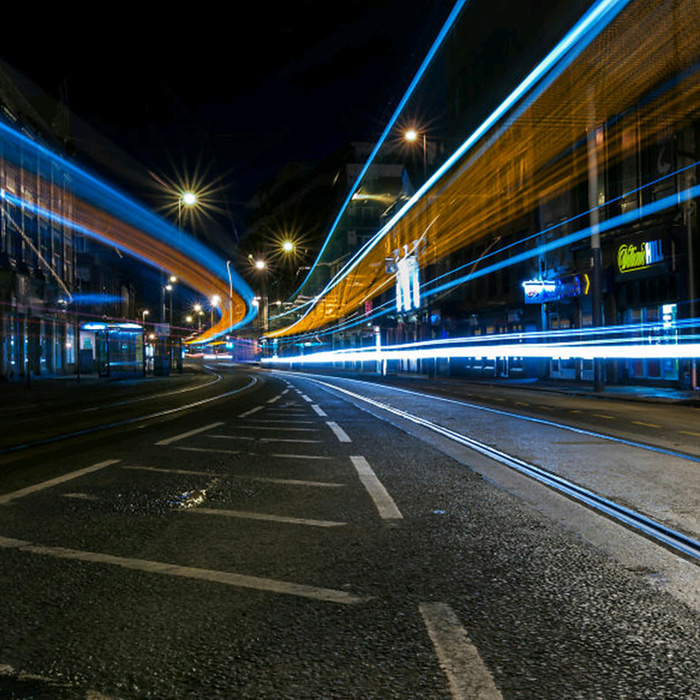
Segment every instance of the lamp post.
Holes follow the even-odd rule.
[[[255,269],[262,275],[262,280],[261,284],[262,288],[262,307],[259,307],[259,311],[261,315],[261,330],[264,335],[267,329],[267,294],[265,274],[267,270],[267,264],[265,260],[261,259],[256,259],[254,262]]]
[[[423,177],[424,183],[427,179],[427,140],[425,132],[419,133],[416,129],[412,128],[405,131],[404,136],[405,140],[411,143],[418,141],[419,137],[421,137],[422,143],[423,167]]]
[[[169,293],[169,318],[168,318],[171,328],[173,323],[173,295],[174,285],[177,281],[177,276],[170,276],[169,281],[165,288]]]
[[[215,326],[214,325],[214,308],[219,305],[221,300],[219,295],[213,295],[211,299],[210,315],[211,327]]]

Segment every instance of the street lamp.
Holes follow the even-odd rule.
[[[197,196],[195,192],[187,191],[182,194],[181,200],[182,198],[182,203],[186,206],[194,206],[197,202]]]
[[[203,312],[201,304],[197,303],[193,307],[198,316],[198,332],[201,332],[201,322],[202,316],[204,312]]]
[[[182,219],[183,207],[190,208],[194,207],[198,202],[198,198],[197,194],[191,191],[185,191],[178,196],[178,229],[181,230],[182,226]]]
[[[210,317],[211,323],[212,328],[214,324],[214,316],[213,312],[215,307],[217,307],[220,303],[221,299],[219,295],[213,295],[211,299]]]
[[[421,135],[422,137],[423,165],[423,181],[427,180],[427,141],[425,133],[419,133],[416,129],[412,128],[404,131],[404,139],[412,144],[418,140]]]

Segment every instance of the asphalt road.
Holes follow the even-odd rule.
[[[423,425],[417,425],[389,408],[420,416],[577,479],[627,494],[635,504],[653,511],[658,494],[671,489],[681,505],[668,508],[668,520],[691,532],[698,516],[684,511],[697,495],[691,435],[670,455],[514,417],[510,406],[486,412],[500,401],[473,396],[452,403],[382,386],[220,365],[212,371],[138,382],[84,383],[68,391],[36,387],[3,401],[0,468],[0,697],[92,698],[458,698],[493,699],[700,698],[700,589],[697,565]],[[654,480],[655,473],[685,473],[685,488],[676,489],[675,479]],[[616,420],[609,432],[637,432]],[[535,417],[528,405],[522,416]]]

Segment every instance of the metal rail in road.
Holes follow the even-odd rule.
[[[700,542],[678,531],[672,529],[638,512],[612,501],[555,474],[472,438],[411,413],[329,383],[307,377],[306,378],[317,383],[428,429],[532,478],[565,495],[625,525],[699,564],[700,564]]]

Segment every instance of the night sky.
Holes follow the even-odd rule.
[[[7,32],[0,47],[0,57],[54,97],[64,94],[72,113],[105,137],[139,166],[127,167],[109,150],[94,148],[91,134],[80,133],[73,118],[74,143],[105,167],[99,174],[109,181],[112,173],[120,175],[116,184],[161,214],[173,216],[173,190],[192,183],[209,188],[217,238],[244,237],[248,203],[257,188],[289,161],[319,161],[350,140],[377,141],[454,6],[454,0],[351,0],[341,5],[312,0],[281,4],[251,0],[217,9],[190,7],[185,9],[114,6],[108,12],[72,14],[63,7],[41,11],[29,31]],[[521,0],[500,8],[485,0],[474,0],[466,5],[469,51],[482,72],[474,104],[477,118],[482,120],[582,12],[591,0]]]
[[[452,8],[453,2],[436,0],[346,2],[338,5],[314,0],[283,4],[254,1],[221,6],[229,9],[163,6],[156,12],[112,5],[119,13],[69,15],[63,7],[53,16],[42,11],[37,28],[2,44],[0,56],[55,97],[63,90],[72,111],[152,171],[170,180],[197,172],[201,177],[219,182],[233,211],[249,198],[257,185],[288,161],[320,159],[350,139],[377,139]]]

